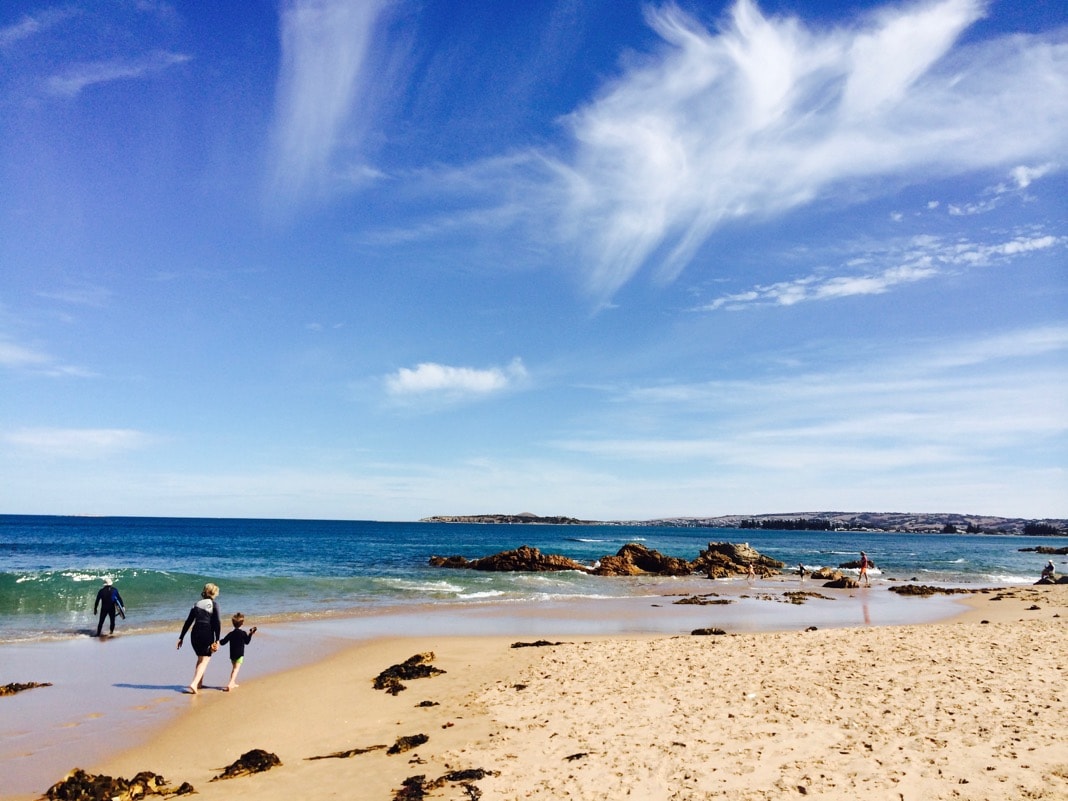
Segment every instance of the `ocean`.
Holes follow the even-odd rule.
[[[1068,539],[1011,536],[772,531],[711,528],[598,525],[516,525],[287,520],[29,516],[0,515],[0,643],[82,637],[96,630],[93,601],[104,577],[113,580],[125,600],[129,617],[119,624],[124,634],[177,629],[204,583],[211,581],[222,587],[220,602],[225,616],[240,610],[259,619],[319,619],[425,605],[533,604],[552,600],[621,598],[650,593],[649,579],[595,577],[575,572],[544,574],[506,574],[432,568],[427,563],[432,555],[475,558],[526,545],[590,564],[634,541],[668,555],[694,559],[709,541],[745,542],[794,569],[800,563],[811,569],[854,561],[862,548],[877,565],[872,578],[964,587],[1002,586],[1034,583],[1047,557],[1019,549],[1041,545],[1062,547]]]

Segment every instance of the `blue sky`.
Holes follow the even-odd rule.
[[[290,0],[281,3],[15,2],[0,6],[0,512],[411,520],[431,514],[526,512],[604,519],[826,510],[954,512],[1068,518],[1068,9],[1061,2],[701,3]]]

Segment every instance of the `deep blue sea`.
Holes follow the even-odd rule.
[[[863,532],[801,532],[632,526],[564,526],[225,519],[64,517],[0,515],[0,642],[76,637],[96,629],[92,605],[103,578],[112,578],[127,604],[128,619],[119,623],[125,633],[177,627],[206,581],[222,587],[221,605],[225,615],[240,610],[260,618],[302,619],[359,613],[369,609],[434,604],[531,603],[546,599],[609,598],[643,593],[643,579],[591,577],[581,573],[505,574],[431,568],[427,562],[432,555],[480,557],[525,544],[591,564],[629,542],[640,542],[663,553],[693,559],[709,541],[748,542],[761,552],[794,567],[840,566],[865,550],[878,566],[873,577],[962,586],[994,586],[1034,583],[1047,557],[1019,550],[1037,545],[1064,546],[1068,539],[997,536],[890,534]]]

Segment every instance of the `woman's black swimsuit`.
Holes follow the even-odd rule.
[[[192,648],[197,655],[210,657],[213,653],[211,646],[219,640],[221,628],[218,603],[208,599],[203,599],[192,607],[181,631],[180,639],[184,639],[186,632],[192,628],[190,640]]]

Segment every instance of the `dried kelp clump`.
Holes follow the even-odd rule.
[[[716,597],[714,593],[705,595],[697,595],[682,598],[673,602],[676,605],[725,605],[733,603],[733,599],[722,598]]]
[[[420,733],[420,734],[399,737],[391,747],[387,750],[387,754],[392,755],[403,753],[426,743],[429,739],[428,735]]]
[[[805,603],[808,599],[831,600],[836,600],[833,598],[817,592],[807,591],[788,591],[783,593],[784,598],[790,603],[798,605]]]
[[[359,748],[355,748],[323,755],[318,755],[305,758],[310,761],[334,758],[342,759],[364,754],[379,750],[384,750],[388,747],[383,744]]]
[[[51,801],[133,801],[150,796],[174,796],[195,793],[193,788],[187,781],[176,788],[169,786],[163,777],[150,771],[141,771],[131,779],[91,774],[77,767],[62,781],[55,784],[45,793],[45,797]]]
[[[481,797],[482,791],[472,783],[490,776],[496,776],[500,774],[495,771],[489,771],[479,768],[448,772],[435,780],[428,780],[425,775],[418,775],[410,777],[404,781],[401,788],[396,792],[393,801],[419,801],[427,797],[428,793],[441,788],[448,784],[455,784],[462,788],[470,800],[475,801]]]
[[[717,636],[726,635],[727,632],[720,628],[712,627],[710,628],[701,628],[693,630],[691,634],[695,636]]]
[[[278,756],[262,749],[254,749],[245,753],[237,760],[225,768],[224,772],[210,780],[214,782],[223,779],[229,779],[266,771],[282,764]]]
[[[375,689],[384,690],[395,696],[407,687],[401,681],[430,677],[445,673],[445,671],[430,664],[434,657],[433,651],[414,655],[401,664],[394,665],[381,672],[375,679],[373,685]]]
[[[37,682],[19,683],[15,682],[0,686],[0,696],[9,696],[27,690],[42,687],[52,686],[51,682],[45,682],[41,683]]]
[[[564,642],[553,642],[545,640],[539,640],[532,642],[516,642],[509,646],[513,649],[528,647],[548,647],[564,645]]]

